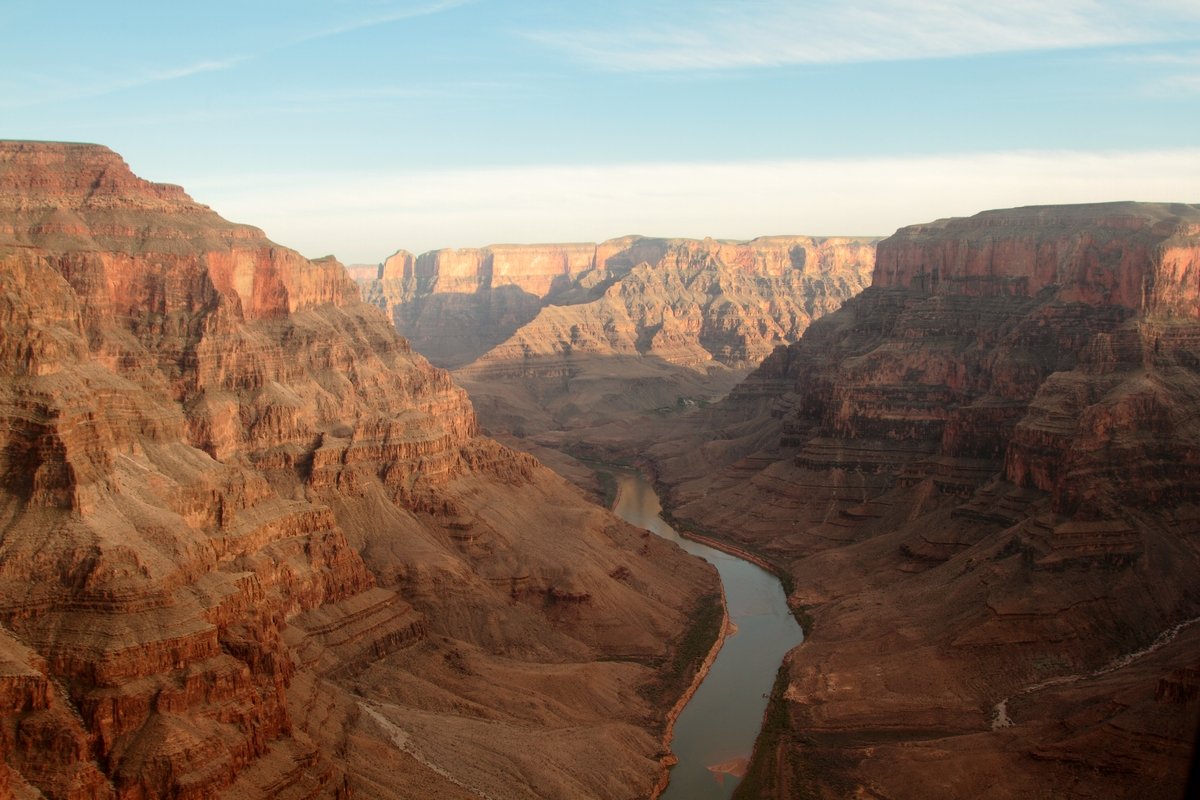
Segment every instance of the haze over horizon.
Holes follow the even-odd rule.
[[[319,2],[175,5],[11,2],[0,9],[7,46],[0,56],[0,103],[9,137],[99,142],[121,153],[142,178],[178,183],[227,218],[262,226],[274,240],[312,256],[333,253],[346,263],[380,261],[398,247],[414,250],[529,241],[595,241],[629,233],[741,239],[779,233],[887,235],[901,225],[1002,206],[1121,200],[1196,202],[1200,176],[1200,6],[1181,0],[1013,2],[996,9],[948,0],[871,0],[849,3],[619,1],[594,8],[532,0],[483,0]]]

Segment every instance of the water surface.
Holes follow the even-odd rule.
[[[802,641],[802,632],[788,608],[779,580],[758,566],[705,545],[684,539],[659,516],[662,507],[650,483],[638,472],[617,472],[618,496],[613,510],[621,518],[680,544],[682,548],[711,562],[720,573],[731,618],[738,632],[728,638],[711,670],[676,722],[671,748],[680,761],[671,771],[670,786],[662,796],[667,800],[727,800],[741,779],[713,774],[707,767],[750,756],[775,675],[785,653]]]

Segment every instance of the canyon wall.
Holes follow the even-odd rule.
[[[618,255],[619,243],[601,246],[593,244],[497,245],[485,248],[436,250],[417,256],[400,249],[380,266],[377,280],[365,285],[365,298],[385,310],[394,320],[399,331],[436,364],[451,368],[471,362],[533,318],[551,296],[563,295],[569,290],[586,292],[628,271],[630,255]]]
[[[764,237],[747,242],[626,237],[597,244],[497,245],[481,249],[439,250],[416,256],[401,250],[381,264],[378,281],[367,285],[366,297],[392,315],[401,334],[440,365],[455,368],[484,357],[489,361],[510,360],[513,351],[530,345],[538,355],[581,347],[623,353],[674,356],[662,328],[678,320],[690,329],[689,343],[697,352],[679,358],[683,363],[714,362],[733,367],[756,364],[777,344],[794,341],[812,319],[834,308],[864,286],[873,264],[872,240],[800,237]],[[548,308],[577,309],[583,317],[601,315],[616,331],[585,330],[575,335],[552,333],[553,323],[536,318]]]
[[[935,294],[978,296],[1013,295],[1031,296],[1049,288],[1061,302],[1078,301],[1094,306],[1121,306],[1147,314],[1190,317],[1200,315],[1195,299],[1195,288],[1200,276],[1194,237],[1199,233],[1193,207],[1183,204],[1108,203],[1101,206],[1056,206],[985,212],[967,219],[949,219],[902,229],[889,239],[879,259],[870,285],[880,288],[919,288]]]
[[[418,351],[454,371],[490,432],[514,437],[525,447],[561,447],[563,441],[606,437],[605,427],[643,424],[647,414],[670,414],[722,396],[778,345],[795,341],[810,323],[863,289],[874,266],[874,239],[777,236],[744,242],[626,237],[597,244],[549,245],[503,245],[475,250],[442,250],[416,257],[401,250],[381,266],[380,279],[366,287],[366,298],[387,310]]]
[[[339,797],[619,797],[648,792],[660,777],[661,725],[673,698],[655,695],[686,631],[695,590],[715,590],[713,570],[597,508],[533,459],[480,436],[467,394],[412,350],[333,259],[310,261],[267,240],[259,229],[227,222],[176,187],[141,181],[114,152],[92,145],[0,141],[0,693],[0,785],[7,796],[62,798]]]
[[[879,244],[872,287],[811,326],[798,343],[775,351],[728,399],[666,428],[650,454],[677,517],[763,555],[786,571],[814,626],[805,644],[789,656],[773,704],[774,730],[761,739],[742,797],[851,796],[990,797],[1181,796],[1200,707],[1175,685],[1195,674],[1200,575],[1200,317],[1200,206],[1113,203],[1005,210],[906,228]]]

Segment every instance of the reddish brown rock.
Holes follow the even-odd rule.
[[[776,351],[726,402],[686,419],[700,434],[669,428],[653,451],[659,476],[671,485],[674,511],[785,567],[794,582],[793,601],[807,607],[814,621],[810,638],[790,656],[776,705],[783,731],[761,744],[745,786],[749,796],[1093,797],[1180,796],[1198,714],[1185,698],[1195,629],[1177,627],[1200,615],[1200,428],[1195,424],[1200,385],[1200,272],[1200,207],[1184,205],[1120,203],[1001,211],[907,228],[879,244],[873,287],[811,326],[799,343]]]
[[[481,437],[465,393],[408,348],[333,259],[310,261],[265,239],[258,229],[229,223],[176,188],[138,180],[115,153],[94,145],[3,142],[0,150],[0,577],[0,785],[22,797],[305,797],[469,795],[623,797],[658,780],[658,729],[666,712],[639,695],[686,626],[691,585],[712,585],[712,572],[667,545],[655,544],[595,507],[533,460]],[[547,746],[523,774],[496,768],[563,727],[572,730],[570,747]],[[473,730],[456,740],[432,736],[457,726]]]
[[[633,438],[649,419],[690,409],[724,395],[776,346],[795,341],[809,324],[861,290],[874,264],[874,239],[777,236],[744,242],[626,237],[592,245],[500,245],[477,250],[442,250],[416,257],[401,250],[382,265],[381,279],[368,287],[366,297],[390,312],[401,332],[435,362],[455,369],[455,378],[468,390],[486,428],[556,460],[556,468],[572,466],[539,446],[561,447],[568,441],[612,439],[612,427]]]
[[[1145,313],[1196,317],[1195,288],[1200,276],[1200,254],[1196,248],[1197,224],[1193,205],[1112,203],[1086,206],[1051,206],[987,212],[965,219],[950,219],[905,228],[890,238],[877,263],[871,286],[882,288],[920,287],[935,294],[980,296],[997,295],[1033,295],[1050,288],[1060,301],[1081,301],[1091,305],[1119,305]]]

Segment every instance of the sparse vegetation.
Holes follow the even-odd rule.
[[[1055,655],[1048,655],[1033,659],[1032,668],[1035,675],[1039,678],[1051,677],[1064,674],[1073,670],[1073,665],[1061,656]]]
[[[783,663],[779,667],[764,716],[762,727],[755,744],[750,764],[746,774],[733,794],[734,800],[775,796],[779,789],[777,759],[780,743],[791,730],[791,722],[784,697],[788,684],[787,664]]]
[[[601,469],[596,469],[595,473],[599,485],[601,497],[601,504],[606,508],[612,508],[616,500],[618,489],[618,484],[616,479],[612,472]]]
[[[708,594],[698,600],[692,615],[692,624],[678,642],[669,660],[656,681],[641,688],[642,695],[656,704],[666,704],[672,702],[686,690],[719,636],[724,617],[724,607],[719,594]]]
[[[820,745],[813,737],[799,734],[793,724],[793,716],[785,697],[788,686],[788,669],[785,662],[779,668],[764,715],[763,724],[755,746],[747,773],[733,794],[734,800],[750,800],[754,798],[777,798],[785,796],[799,800],[819,800],[827,796],[849,797],[854,786],[845,776],[850,760]]]
[[[806,638],[810,635],[814,622],[814,618],[805,605],[797,604],[788,604],[793,615]]]
[[[712,401],[704,398],[697,398],[678,396],[674,404],[658,406],[648,410],[642,413],[664,416],[693,411],[697,409],[709,407]]]

